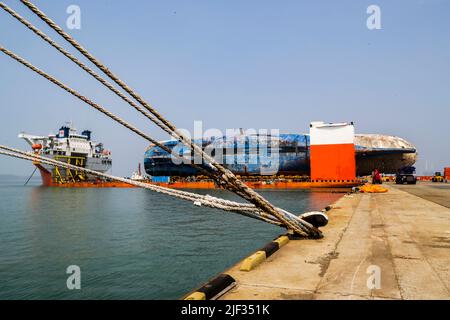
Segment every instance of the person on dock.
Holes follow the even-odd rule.
[[[382,181],[381,174],[378,169],[376,169],[373,171],[372,178],[372,184],[382,184]]]

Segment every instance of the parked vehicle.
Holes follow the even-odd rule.
[[[399,169],[396,175],[396,184],[416,184],[417,180],[415,173],[416,168],[411,166],[407,166],[400,169]]]
[[[441,172],[435,172],[435,174],[432,179],[432,182],[444,182],[444,176],[442,176]]]

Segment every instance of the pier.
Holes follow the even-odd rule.
[[[450,299],[450,184],[420,183],[414,186],[399,186],[387,184],[388,192],[381,194],[353,194],[344,196],[336,202],[328,213],[330,220],[328,225],[322,229],[325,236],[322,240],[291,240],[251,271],[239,271],[242,261],[223,272],[236,279],[236,285],[224,295],[220,299],[425,299]],[[380,282],[378,288],[371,286],[370,278],[378,267],[380,272]]]
[[[130,6],[83,0],[64,8],[47,4],[41,9],[30,0],[0,1],[2,38],[0,49],[2,77],[10,86],[2,86],[3,100],[0,151],[0,300],[166,299],[239,301],[222,303],[233,310],[220,316],[277,316],[265,310],[271,304],[239,303],[248,300],[375,300],[450,299],[450,182],[450,145],[448,137],[449,65],[450,46],[445,40],[450,24],[442,13],[450,11],[450,2],[431,1],[410,6],[406,15],[403,6],[349,3],[345,11],[342,4],[291,3],[280,5],[270,2],[254,5],[237,1],[231,7],[200,2],[193,5],[139,2]],[[213,316],[215,308],[185,303],[186,308],[165,308],[164,313],[178,312],[177,317]],[[56,117],[61,121],[70,120],[46,134]],[[10,140],[16,132],[23,143]],[[381,16],[393,17],[385,26]],[[42,176],[40,188],[34,174]],[[28,161],[29,168],[15,162]]]

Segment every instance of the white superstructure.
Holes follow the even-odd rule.
[[[47,136],[40,136],[23,133],[19,133],[19,138],[23,139],[29,143],[34,152],[46,157],[104,173],[108,171],[112,165],[112,160],[110,151],[104,149],[103,144],[91,141],[91,131],[85,129],[80,135],[71,125],[61,126],[57,135],[51,134]],[[56,178],[64,180],[68,178],[74,179],[72,173],[62,170],[58,170],[51,166],[42,164],[42,167],[46,169],[53,176],[58,175]],[[94,177],[82,177],[88,179]]]

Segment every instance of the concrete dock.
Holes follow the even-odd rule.
[[[225,272],[237,280],[237,286],[223,296],[222,299],[450,299],[450,185],[439,185],[428,183],[420,183],[414,186],[397,186],[389,183],[387,193],[369,194],[353,194],[342,198],[336,202],[328,213],[331,222],[323,230],[325,237],[320,240],[292,240],[254,269],[247,272],[239,270],[241,261]],[[374,280],[379,270],[380,282]]]

